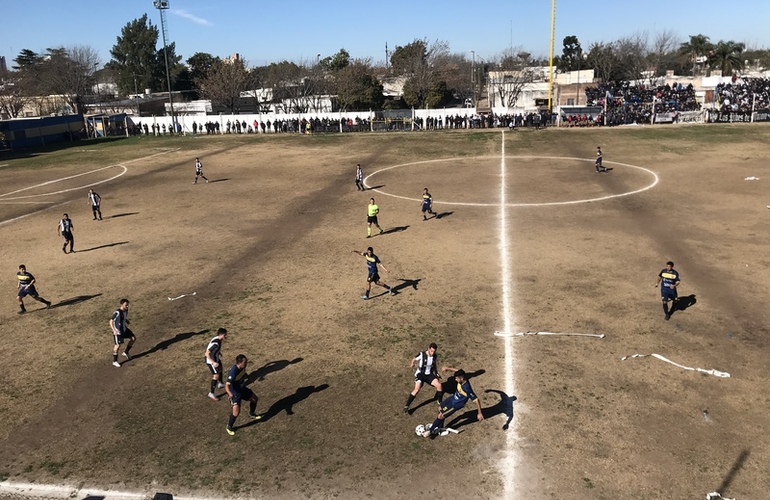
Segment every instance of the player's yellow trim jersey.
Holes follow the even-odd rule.
[[[17,273],[17,278],[21,286],[26,286],[30,284],[34,279],[34,278],[30,273],[26,272],[21,272]]]

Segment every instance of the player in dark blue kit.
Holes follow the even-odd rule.
[[[444,427],[444,423],[446,418],[458,410],[462,409],[469,399],[476,404],[478,410],[477,417],[478,421],[484,420],[484,418],[479,400],[466,377],[465,371],[461,369],[457,370],[448,367],[447,369],[454,372],[454,377],[457,384],[457,388],[453,395],[447,398],[442,403],[437,418],[423,434],[423,437],[437,436]]]
[[[27,272],[24,263],[19,268],[17,275],[18,284],[17,285],[17,297],[20,309],[18,313],[23,315],[26,311],[23,301],[24,296],[29,296],[37,301],[45,304],[49,309],[51,306],[51,302],[39,296],[34,285],[35,281],[35,277],[30,273]]]
[[[659,272],[655,287],[660,285],[664,314],[665,312],[665,319],[669,320],[676,306],[678,299],[677,287],[680,283],[680,276],[678,271],[674,270],[674,262],[668,261],[665,268]],[[669,309],[668,301],[672,301],[672,307]]]
[[[368,247],[366,252],[360,252],[356,250],[351,251],[362,256],[367,260],[368,275],[367,280],[367,288],[364,295],[361,296],[362,299],[367,300],[369,299],[371,290],[371,284],[374,283],[379,286],[383,287],[388,291],[390,295],[394,294],[392,287],[380,281],[380,277],[378,273],[378,265],[382,267],[387,272],[389,272],[374,253],[372,247]]]
[[[424,190],[422,197],[422,207],[423,221],[427,220],[426,212],[431,215],[436,215],[436,213],[432,211],[432,197],[428,190],[427,186]]]
[[[242,401],[246,400],[250,402],[250,408],[249,415],[253,420],[260,420],[262,416],[255,414],[258,398],[249,388],[245,386],[247,379],[246,367],[248,363],[247,357],[240,353],[236,358],[236,362],[229,370],[225,387],[227,393],[232,407],[232,413],[225,431],[232,436],[236,434],[233,426],[239,414]]]

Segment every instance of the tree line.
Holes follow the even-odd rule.
[[[332,55],[312,61],[282,61],[254,67],[242,59],[224,59],[200,51],[183,61],[172,41],[166,48],[173,91],[182,95],[185,100],[207,99],[237,114],[246,94],[264,111],[279,103],[286,112],[304,112],[318,108],[320,98],[331,98],[335,108],[341,111],[417,107],[435,108],[476,98],[486,83],[510,107],[515,106],[521,88],[537,77],[529,68],[548,65],[547,59],[534,57],[522,48],[507,48],[489,60],[466,53],[453,53],[447,42],[417,39],[394,49],[384,67],[364,58],[353,58],[344,47]],[[61,95],[69,107],[79,113],[84,112],[84,103],[121,98],[144,91],[163,92],[167,90],[164,48],[158,49],[159,29],[145,15],[124,25],[110,53],[110,59],[101,69],[97,51],[89,46],[47,48],[43,55],[24,48],[15,59],[11,70],[0,76],[0,110],[15,118],[28,105],[41,95]],[[721,40],[713,44],[707,35],[697,34],[682,42],[672,31],[665,31],[652,37],[639,33],[608,42],[594,42],[586,50],[574,34],[563,39],[561,55],[555,57],[555,66],[561,72],[592,69],[598,81],[606,82],[659,77],[671,70],[680,75],[699,75],[720,69],[724,76],[740,71],[748,64],[762,67],[770,65],[770,50],[760,49],[747,50],[743,43]],[[384,83],[392,79],[403,83],[403,95],[397,99],[386,99],[383,94]],[[497,80],[486,80],[489,70],[506,72]],[[64,112],[56,109],[43,109],[41,103],[38,110],[40,115]],[[104,96],[99,95],[99,82],[104,83]]]

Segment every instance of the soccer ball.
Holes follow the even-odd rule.
[[[424,425],[422,424],[416,426],[415,431],[416,435],[422,437],[422,436],[426,429]]]

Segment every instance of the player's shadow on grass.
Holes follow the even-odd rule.
[[[675,301],[671,310],[672,315],[676,311],[684,311],[689,308],[696,304],[697,300],[695,294],[690,295],[681,297],[676,301]]]
[[[744,449],[739,455],[721,484],[713,491],[715,491],[721,494],[726,494],[726,491],[732,483],[736,476],[742,469],[750,453],[750,449]]]
[[[123,362],[123,364],[154,353],[166,349],[174,344],[187,339],[208,333],[210,329],[206,329],[196,332],[189,332],[179,333],[169,339],[164,340],[147,350],[131,356],[131,359]]]
[[[323,384],[318,386],[308,386],[298,388],[295,393],[280,399],[271,405],[269,409],[262,414],[262,418],[257,421],[253,421],[245,424],[241,427],[246,427],[261,422],[265,422],[276,416],[281,412],[285,411],[287,415],[293,415],[294,411],[293,406],[303,401],[315,393],[325,390],[329,388],[329,384]]]
[[[500,395],[500,401],[494,405],[487,407],[482,407],[482,414],[486,420],[497,415],[502,414],[507,417],[506,421],[502,428],[507,431],[514,415],[513,404],[518,398],[515,396],[509,396],[502,391],[496,390],[486,390],[485,393],[494,392]],[[478,421],[476,408],[464,412],[460,415],[456,416],[445,425],[454,429],[458,429]]]
[[[383,231],[380,235],[386,235],[404,231],[408,229],[410,226],[408,225],[406,226],[399,226],[387,229]]]
[[[140,212],[129,212],[125,213],[115,214],[105,218],[109,219],[112,219],[117,218],[130,216],[138,214]]]
[[[365,186],[365,190],[373,190],[385,187],[384,183],[383,185],[380,185],[368,187]]]
[[[411,286],[414,290],[418,290],[418,285],[421,279],[409,279],[399,278],[400,283],[392,287],[393,293],[398,293],[402,290]]]
[[[219,179],[214,179],[208,182],[211,183],[225,182],[230,180],[230,178],[223,178]]]
[[[445,217],[451,216],[454,212],[452,211],[449,211],[447,212],[436,213],[434,217],[436,219],[441,219]]]
[[[81,250],[77,252],[80,253],[92,251],[105,248],[117,246],[122,245],[129,243],[129,241],[121,241],[123,242],[118,242],[107,244],[102,245]]]
[[[300,363],[305,358],[299,357],[292,360],[284,360],[272,361],[267,363],[254,371],[249,373],[246,381],[246,385],[249,385],[258,380],[263,381],[267,375],[281,370],[292,364]]]
[[[61,301],[56,304],[52,305],[51,308],[56,308],[68,306],[76,304],[101,296],[103,294],[99,293],[98,294],[86,295],[81,295],[69,298]]]

